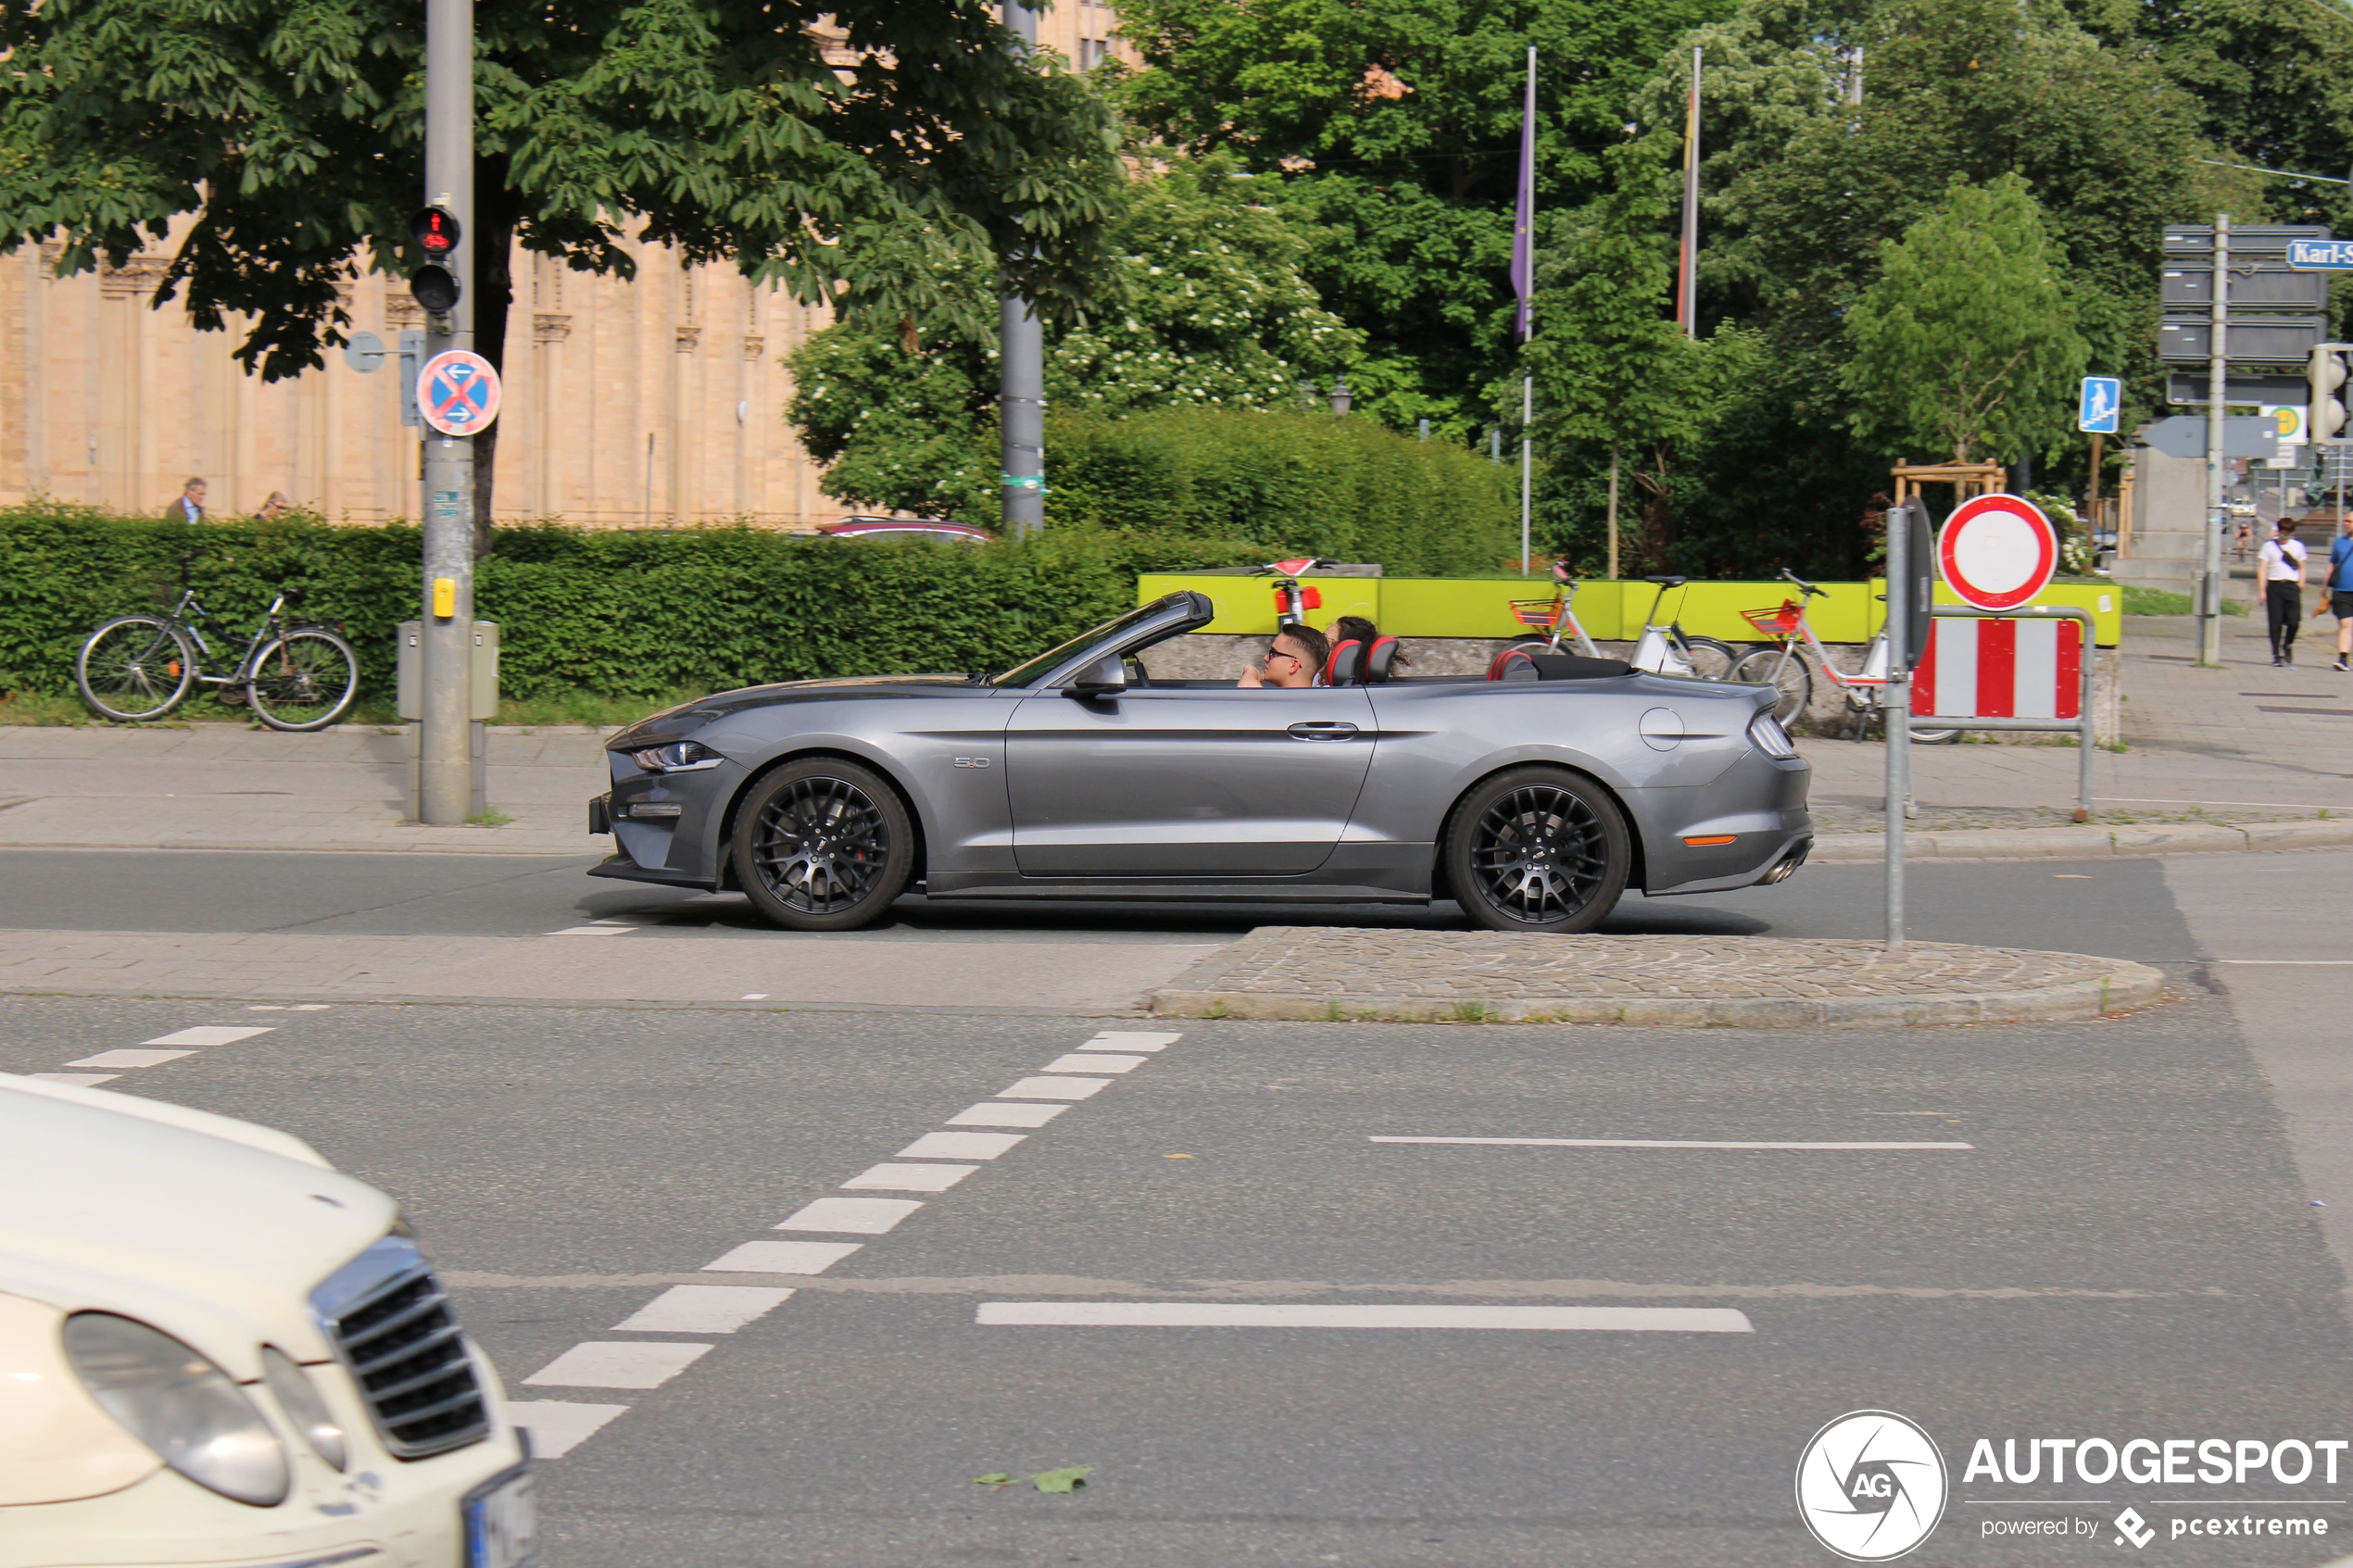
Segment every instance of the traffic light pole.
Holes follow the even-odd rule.
[[[427,825],[461,824],[472,810],[472,780],[469,678],[473,612],[473,448],[471,437],[450,437],[426,427],[422,480],[423,576],[419,812]],[[473,229],[473,0],[426,0],[425,202],[456,217],[461,236]],[[462,242],[445,263],[459,283],[454,310],[427,317],[426,358],[472,346],[472,256]]]
[[[2209,320],[2208,393],[2207,410],[2207,525],[2197,602],[2200,666],[2219,666],[2222,586],[2222,540],[2228,519],[2225,495],[2225,396],[2227,378],[2228,285],[2230,242],[2230,215],[2218,213],[2214,223]]]

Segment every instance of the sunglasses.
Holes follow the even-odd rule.
[[[1283,651],[1271,646],[1265,655],[1265,659],[1285,659],[1302,665],[1305,661],[1300,656]]]

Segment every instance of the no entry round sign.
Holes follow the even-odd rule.
[[[1980,495],[1963,504],[1944,523],[1936,549],[1941,575],[1961,599],[1977,609],[1993,612],[2008,611],[2032,599],[2048,584],[2057,562],[2058,542],[2055,529],[2045,514],[2029,500],[2011,494]]]

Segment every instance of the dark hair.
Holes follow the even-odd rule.
[[[1329,658],[1330,643],[1323,633],[1302,622],[1277,627],[1276,638],[1289,637],[1306,651],[1305,662],[1311,674],[1321,675]]]
[[[1327,635],[1332,645],[1353,639],[1362,643],[1365,656],[1369,656],[1372,646],[1379,634],[1374,622],[1362,616],[1345,615],[1336,619],[1327,629]],[[1393,666],[1402,666],[1410,662],[1404,656],[1401,647],[1391,658]]]

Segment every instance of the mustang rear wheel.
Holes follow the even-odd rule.
[[[1607,793],[1581,775],[1553,768],[1529,767],[1507,771],[1477,786],[1456,805],[1442,848],[1450,885],[1467,915],[1489,929],[1541,934],[1581,934],[1596,927],[1621,897],[1631,866],[1630,837],[1622,815]]]
[[[812,758],[786,764],[757,782],[738,810],[733,836],[733,854],[738,881],[758,911],[787,930],[820,931],[853,929],[879,920],[908,884],[913,863],[913,831],[906,810],[894,790],[870,770],[837,758]]]

